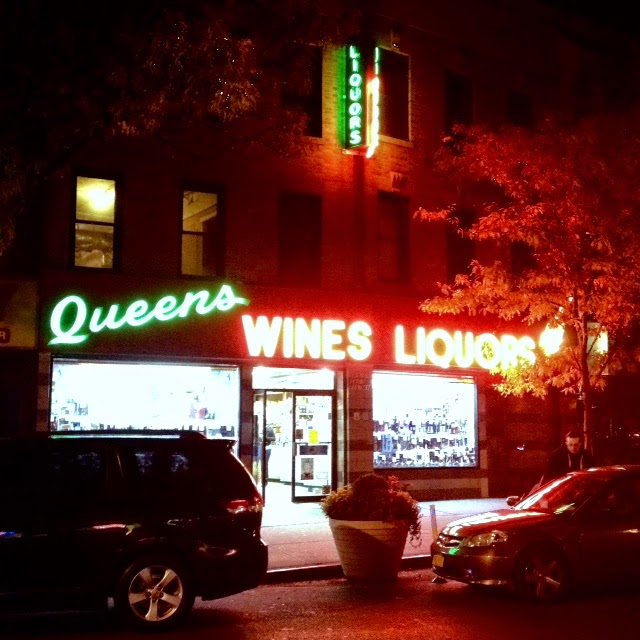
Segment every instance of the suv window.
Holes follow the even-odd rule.
[[[256,493],[251,477],[240,461],[228,451],[220,451],[216,456],[215,464],[204,462],[204,479],[210,492],[221,498],[251,497]],[[203,451],[204,456],[209,456],[208,452]]]
[[[180,493],[197,489],[197,468],[193,452],[177,449],[145,447],[143,446],[131,452],[129,472],[129,479],[131,488],[134,492],[146,495],[159,492]]]

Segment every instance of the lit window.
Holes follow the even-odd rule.
[[[428,375],[381,372],[374,372],[372,377],[374,442],[374,468],[439,467],[475,467],[478,463],[478,438],[476,416],[476,386],[471,378],[458,378]]]
[[[109,269],[114,267],[114,240],[116,197],[116,183],[112,180],[77,176],[76,185],[76,199],[74,249],[74,266],[79,267]]]
[[[181,271],[182,275],[206,276],[223,275],[224,267],[222,214],[220,206],[220,199],[218,193],[195,191],[183,191],[182,220],[182,248]]]

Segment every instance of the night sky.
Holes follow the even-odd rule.
[[[607,23],[628,33],[638,36],[640,33],[639,20],[636,16],[637,8],[635,0],[542,0],[546,3],[596,20],[603,23]]]

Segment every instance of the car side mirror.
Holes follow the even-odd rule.
[[[520,496],[510,496],[506,498],[506,502],[508,506],[512,507],[520,501]]]

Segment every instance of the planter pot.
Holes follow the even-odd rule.
[[[345,577],[351,580],[372,581],[389,581],[397,578],[410,524],[406,521],[385,522],[381,521],[352,521],[328,519]]]

